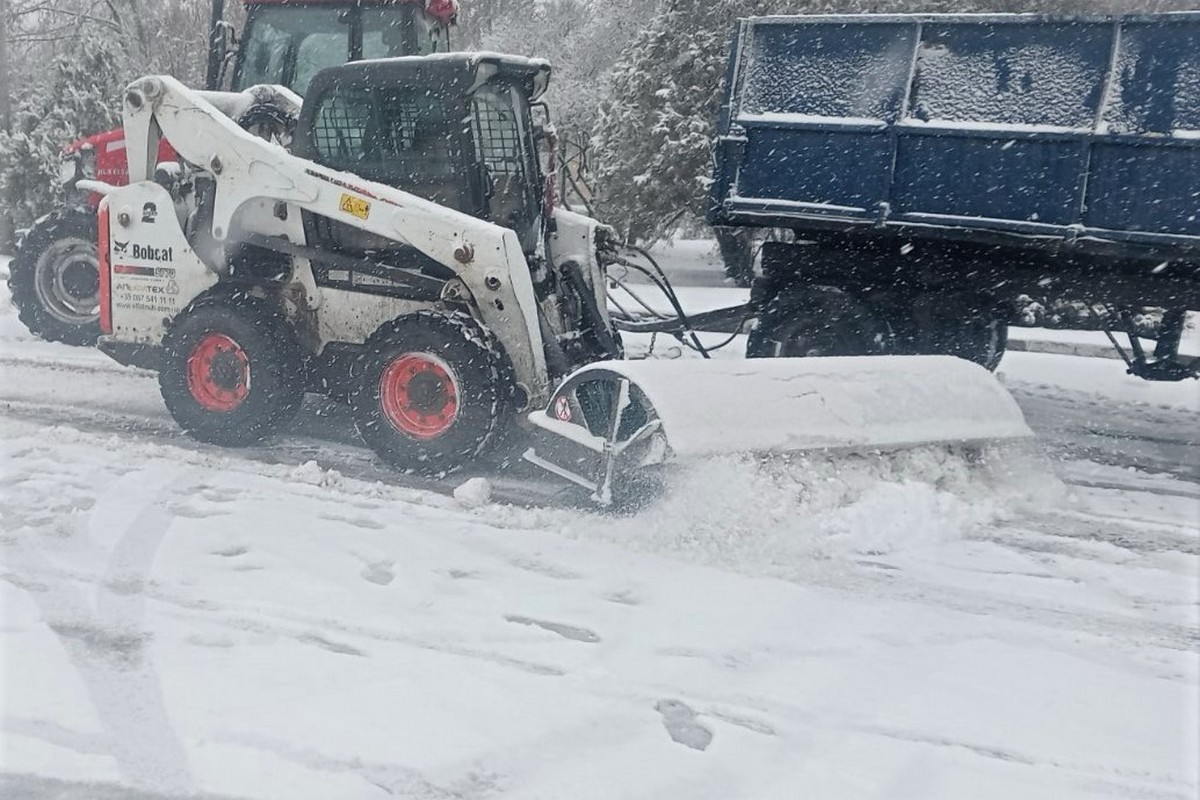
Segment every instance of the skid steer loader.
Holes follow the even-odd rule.
[[[452,472],[515,436],[526,437],[528,461],[582,487],[601,505],[619,501],[669,460],[726,451],[902,447],[936,441],[982,442],[1030,435],[1013,401],[983,368],[950,358],[914,357],[685,363],[627,362],[606,302],[606,269],[619,258],[612,229],[555,205],[553,168],[537,152],[549,129],[534,118],[551,70],[544,61],[499,55],[462,53],[359,62],[325,70],[314,77],[303,101],[283,87],[258,87],[241,94],[192,91],[170,77],[144,77],[128,87],[124,112],[132,182],[108,192],[100,205],[102,350],[118,360],[158,369],[164,402],[183,429],[199,440],[233,446],[262,441],[290,420],[306,390],[348,401],[362,437],[382,458],[406,470],[433,476]],[[279,119],[298,119],[290,137],[259,138],[234,123],[244,105],[279,105]],[[160,138],[169,137],[186,165],[182,172],[153,178]]]

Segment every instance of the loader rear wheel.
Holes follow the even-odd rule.
[[[442,476],[461,468],[493,448],[513,417],[513,383],[507,361],[494,341],[467,316],[422,312],[401,317],[383,326],[368,340],[350,400],[361,437],[385,460],[405,471],[428,476]]]
[[[748,342],[747,357],[807,357],[873,355],[887,352],[888,328],[877,319],[867,306],[839,288],[824,286],[810,287],[798,287],[785,291],[769,302]]]
[[[292,419],[303,397],[302,364],[299,347],[286,320],[262,301],[247,297],[202,299],[176,318],[164,338],[162,366],[159,375],[161,393],[172,416],[188,434],[201,441],[231,447],[254,445],[276,433]]]
[[[20,320],[31,332],[42,339],[74,345],[93,345],[100,334],[99,317],[99,270],[96,217],[94,213],[80,209],[66,209],[55,212],[35,225],[24,238],[10,266],[8,281],[13,303],[17,306]]]

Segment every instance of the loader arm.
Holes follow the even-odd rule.
[[[216,185],[210,234],[218,243],[237,242],[263,235],[284,236],[294,245],[305,245],[300,224],[280,226],[279,219],[298,219],[304,210],[414,248],[454,273],[474,299],[474,308],[485,328],[493,332],[511,358],[517,382],[524,387],[531,403],[544,402],[550,391],[535,293],[529,268],[515,232],[400,190],[300,158],[242,129],[228,113],[240,95],[194,91],[168,75],[142,78],[127,87],[124,120],[132,182],[150,180],[160,138],[169,139],[183,159],[211,175]],[[297,281],[311,293],[317,292],[311,276]],[[309,297],[315,307],[320,298]]]

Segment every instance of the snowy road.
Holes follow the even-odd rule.
[[[0,297],[0,638],[3,643],[0,787],[2,797],[439,798],[846,798],[1195,798],[1200,787],[1200,443],[1196,383],[1156,387],[1127,379],[1116,362],[1015,352],[1002,372],[1041,438],[1034,453],[1006,453],[981,466],[924,451],[882,461],[815,461],[768,469],[730,458],[681,475],[664,502],[631,519],[609,519],[566,509],[459,505],[442,486],[417,485],[375,466],[337,409],[312,404],[284,443],[238,453],[197,445],[176,433],[149,374],[117,367],[96,353],[30,341]]]

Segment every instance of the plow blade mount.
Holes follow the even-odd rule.
[[[591,491],[594,501],[607,506],[648,479],[655,467],[669,462],[730,453],[781,453],[819,451],[891,451],[928,445],[981,445],[1029,438],[1033,435],[1014,400],[991,373],[976,364],[949,356],[867,356],[716,361],[658,360],[597,362],[575,371],[556,389],[546,409],[530,413],[536,443],[524,454],[527,460]]]

